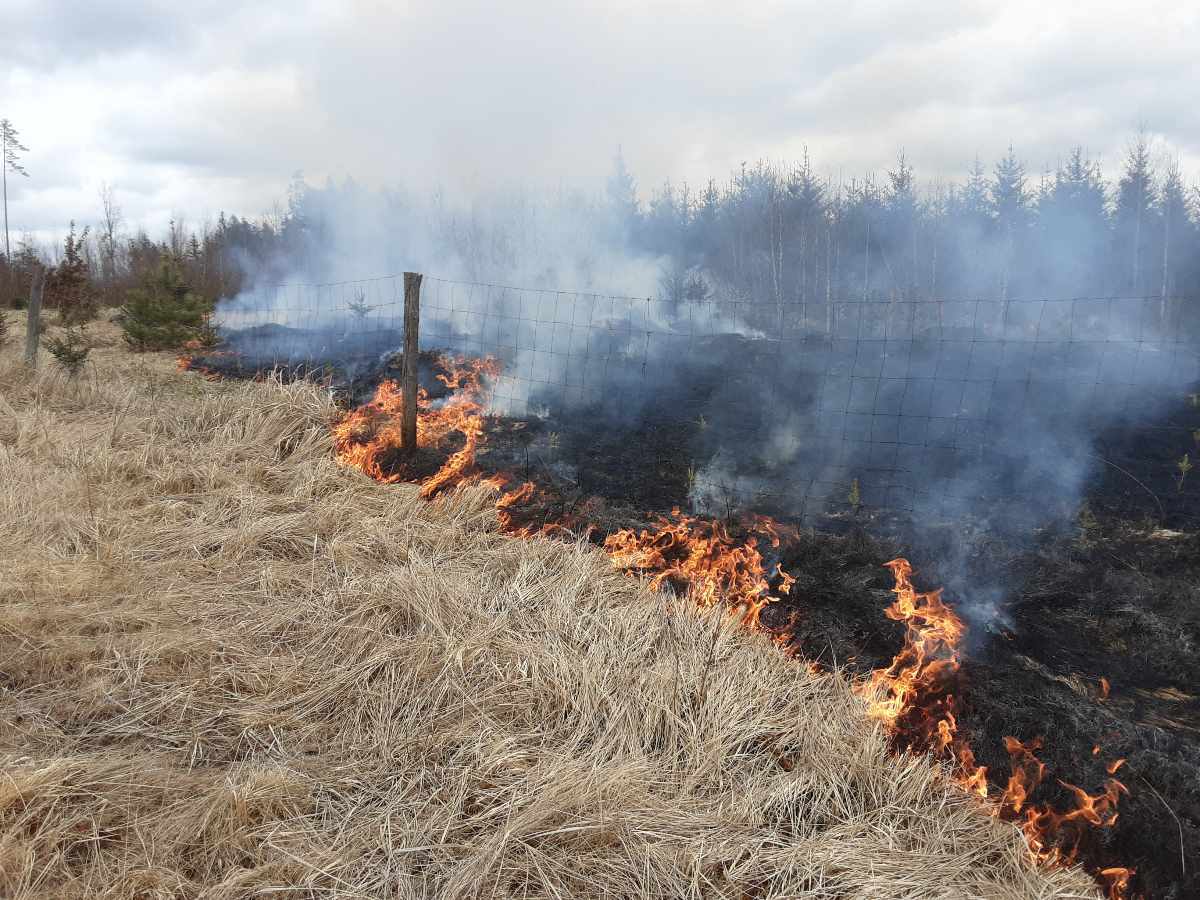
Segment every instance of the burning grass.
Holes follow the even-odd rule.
[[[885,723],[898,750],[930,752],[950,762],[956,783],[985,802],[990,814],[1018,822],[1033,858],[1050,867],[1068,866],[1083,858],[1114,900],[1126,897],[1133,869],[1095,861],[1109,854],[1100,851],[1095,829],[1110,829],[1118,820],[1117,805],[1128,788],[1110,776],[1097,795],[1060,779],[1066,802],[1031,801],[1046,775],[1046,766],[1033,752],[1041,748],[1040,738],[1023,743],[1010,735],[1003,736],[1011,773],[1001,794],[989,796],[988,767],[978,764],[970,742],[959,728],[960,696],[965,687],[960,653],[967,627],[938,591],[918,592],[911,580],[912,568],[906,559],[895,559],[886,564],[895,577],[895,602],[885,611],[888,618],[905,624],[904,644],[890,664],[876,669],[855,688],[869,701],[869,716]],[[735,535],[721,520],[683,515],[675,508],[669,517],[659,516],[644,528],[619,528],[603,536],[602,546],[619,570],[648,577],[651,590],[670,585],[703,610],[722,605],[747,627],[761,628],[763,610],[789,592],[798,578],[776,562],[770,579],[761,547],[780,550],[782,534],[794,546],[800,533],[765,516],[743,516]],[[475,458],[483,443],[485,379],[498,373],[494,360],[444,360],[440,381],[454,391],[438,410],[432,409],[425,394],[418,396],[420,451],[395,460],[395,468],[384,469],[378,460],[395,454],[394,422],[402,406],[394,385],[384,381],[372,402],[349,413],[335,427],[340,461],[381,481],[418,480],[426,500],[449,486],[480,481]],[[536,513],[554,489],[526,481],[513,488],[513,476],[498,472],[486,480],[500,492],[495,503],[502,528],[526,538],[535,532],[517,521],[523,506]],[[440,469],[423,479],[413,471],[413,460],[438,449],[453,432],[462,436],[462,446],[446,457]],[[789,651],[796,649],[796,611],[783,622],[767,625],[777,643]],[[596,532],[598,521],[574,517],[568,521],[546,521],[541,531],[551,533],[584,523],[588,534]],[[1123,760],[1108,764],[1107,775],[1112,776]],[[1102,678],[1105,698],[1110,685]]]
[[[480,485],[426,503],[411,485],[382,486],[352,474],[333,459],[329,397],[306,384],[208,382],[174,372],[171,361],[96,350],[97,378],[80,383],[23,375],[9,350],[0,355],[0,619],[6,638],[0,653],[0,894],[19,898],[316,896],[365,897],[1091,897],[1091,881],[1076,870],[1033,867],[1017,830],[986,816],[922,757],[896,756],[844,678],[812,674],[718,611],[650,592],[588,545],[502,536],[492,489]]]
[[[1047,767],[1036,754],[1043,746],[1041,737],[1022,742],[1011,736],[1004,737],[1011,773],[999,797],[989,797],[988,770],[977,763],[974,751],[958,727],[960,709],[957,694],[963,689],[960,648],[967,631],[963,620],[942,601],[941,591],[919,592],[911,581],[912,567],[906,559],[895,559],[887,564],[894,576],[896,601],[885,611],[888,617],[906,624],[906,643],[887,668],[876,669],[860,687],[870,702],[869,715],[884,722],[903,747],[932,752],[951,761],[955,780],[967,791],[989,801],[992,814],[1017,821],[1034,857],[1046,865],[1060,866],[1078,861],[1081,846],[1095,835],[1093,829],[1111,828],[1118,820],[1117,803],[1128,791],[1124,784],[1110,776],[1100,794],[1092,795],[1080,787],[1059,781],[1073,800],[1063,811],[1047,803],[1031,803],[1030,798],[1046,777]],[[1096,872],[1113,900],[1124,898],[1134,871],[1124,866],[1104,866]],[[1105,767],[1112,777],[1125,761],[1118,758]],[[1107,695],[1108,681],[1102,678],[1102,688]],[[1096,745],[1092,754],[1099,755],[1101,748]]]

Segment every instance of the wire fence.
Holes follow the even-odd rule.
[[[472,356],[495,355],[504,365],[491,387],[492,412],[541,424],[524,450],[564,481],[584,485],[603,467],[628,467],[631,500],[656,465],[665,486],[654,496],[675,496],[699,512],[752,508],[805,520],[872,509],[946,518],[967,514],[1035,522],[1059,511],[1071,513],[1083,496],[1127,515],[1148,515],[1167,525],[1193,521],[1198,477],[1188,477],[1200,447],[1200,304],[1180,298],[1128,297],[1045,299],[757,301],[708,297],[671,300],[521,287],[425,276],[421,300],[421,347]],[[398,275],[327,285],[285,285],[259,289],[222,304],[218,318],[231,348],[258,366],[328,363],[363,372],[375,371],[380,355],[399,348],[403,335],[403,277]]]

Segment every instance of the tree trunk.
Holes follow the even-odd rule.
[[[9,230],[7,206],[7,147],[6,134],[0,134],[0,178],[3,184],[3,200],[5,243],[5,262],[11,265],[11,254],[9,242]]]
[[[1170,204],[1169,197],[1164,205],[1164,230],[1160,315],[1160,323],[1165,326],[1167,309],[1170,233]]]

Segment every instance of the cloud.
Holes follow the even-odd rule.
[[[10,213],[19,226],[48,232],[95,214],[98,182],[115,183],[130,220],[159,226],[172,212],[261,214],[298,169],[314,180],[351,175],[363,181],[466,192],[494,182],[599,186],[618,143],[645,187],[664,180],[723,178],[746,160],[795,158],[807,146],[819,170],[855,175],[888,166],[902,147],[922,178],[959,176],[977,154],[991,161],[1012,142],[1033,171],[1055,163],[1075,142],[1085,145],[1113,170],[1131,134],[1143,123],[1179,155],[1189,176],[1200,170],[1200,114],[1174,86],[1200,83],[1200,14],[1186,5],[1156,0],[1134,7],[1104,0],[1081,9],[1068,2],[846,2],[760,2],[751,6],[688,2],[431,2],[210,2],[17,0],[6,13],[6,55],[0,63],[0,114],[14,119],[27,143],[30,178],[10,197]]]
[[[9,64],[49,72],[68,66],[85,65],[104,66],[128,54],[143,51],[177,56],[188,53],[200,39],[205,28],[227,17],[222,11],[228,5],[207,0],[179,4],[146,0],[107,0],[103,4],[85,0],[14,0],[4,15],[11,28],[11,38],[6,42]]]

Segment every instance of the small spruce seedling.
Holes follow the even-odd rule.
[[[365,294],[360,288],[355,293],[354,299],[347,304],[348,309],[355,318],[362,320],[375,308],[367,304]]]
[[[63,335],[44,339],[43,345],[70,379],[76,378],[84,368],[91,350],[90,343],[81,327],[71,327],[66,329]]]
[[[1179,472],[1177,480],[1177,490],[1181,493],[1184,482],[1188,474],[1194,466],[1190,460],[1190,455],[1185,453],[1183,457],[1177,461],[1176,466]]]

